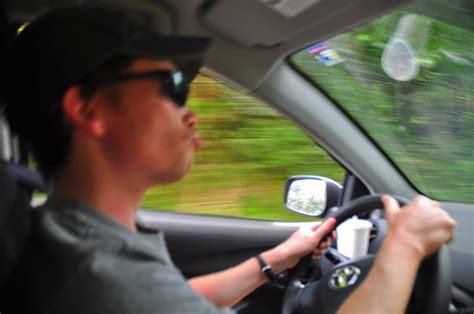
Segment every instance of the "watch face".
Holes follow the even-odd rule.
[[[275,281],[275,277],[272,270],[271,266],[267,265],[266,266],[262,268],[262,271],[267,278],[270,282],[274,282]]]
[[[350,265],[335,270],[331,277],[329,281],[329,285],[331,289],[337,290],[342,289],[357,283],[361,273],[361,271],[357,266]]]
[[[261,256],[257,255],[256,258],[258,261],[261,268],[261,270],[266,277],[271,282],[275,280],[275,277],[272,270],[271,266],[266,263]]]

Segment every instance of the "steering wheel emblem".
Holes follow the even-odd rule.
[[[360,277],[361,271],[357,266],[349,265],[338,269],[333,273],[329,281],[330,288],[337,290],[345,288],[352,285],[356,283]]]

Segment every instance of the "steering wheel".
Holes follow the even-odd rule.
[[[357,259],[345,261],[331,266],[329,270],[321,275],[321,270],[316,268],[309,255],[304,257],[290,272],[288,281],[283,301],[283,314],[307,314],[336,313],[338,309],[368,274],[375,260],[375,255],[368,255]],[[424,260],[420,266],[406,313],[425,313],[444,314],[448,312],[449,304],[451,297],[451,273],[449,252],[444,245],[438,251]],[[352,216],[384,208],[381,199],[382,195],[372,195],[358,198],[329,213],[328,218],[332,217],[336,219],[336,227]],[[376,237],[385,238],[386,228],[378,228]],[[404,198],[393,196],[403,206],[408,203]],[[390,289],[390,285],[385,288]]]

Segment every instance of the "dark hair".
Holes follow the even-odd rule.
[[[39,170],[47,180],[52,179],[64,166],[68,160],[71,148],[72,140],[72,127],[65,118],[63,112],[61,103],[57,103],[49,106],[49,111],[43,112],[38,116],[34,117],[34,122],[32,126],[29,118],[30,125],[24,125],[19,127],[18,133],[24,136],[30,145],[35,158],[38,164]],[[77,83],[80,89],[81,96],[86,100],[93,96],[97,91],[103,87],[105,83],[126,70],[136,58],[125,55],[120,55],[111,58],[92,72],[87,75]],[[22,132],[21,130],[26,128],[31,130]],[[17,130],[14,124],[12,128]]]

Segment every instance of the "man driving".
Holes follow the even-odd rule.
[[[13,129],[30,143],[40,170],[52,187],[52,193],[43,207],[35,212],[30,243],[22,265],[28,285],[25,290],[29,310],[40,313],[231,313],[229,308],[268,280],[260,264],[269,265],[274,275],[295,266],[300,258],[311,253],[316,258],[328,244],[319,240],[335,226],[334,219],[301,228],[278,246],[227,270],[186,280],[174,266],[168,254],[162,233],[152,233],[135,225],[135,216],[145,192],[151,186],[175,182],[183,178],[191,169],[196,151],[202,148],[202,140],[196,129],[198,119],[186,104],[188,86],[198,71],[209,42],[207,38],[166,35],[150,27],[149,21],[139,15],[109,8],[75,7],[52,11],[35,20],[15,39],[10,56],[6,97],[8,118]],[[384,197],[389,227],[388,235],[371,272],[365,281],[340,309],[340,313],[363,313],[404,312],[418,267],[422,259],[453,238],[455,223],[440,207],[438,203],[419,196],[402,210],[391,197]]]

